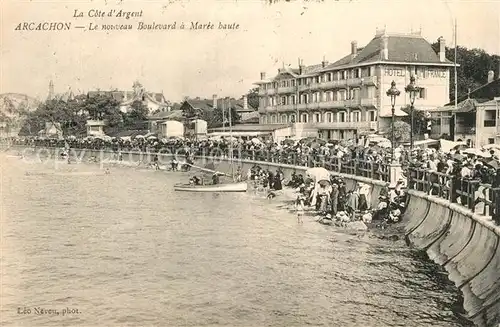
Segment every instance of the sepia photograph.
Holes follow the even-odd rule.
[[[500,0],[455,0],[3,0],[0,9],[0,327],[217,327],[308,327],[500,327]]]

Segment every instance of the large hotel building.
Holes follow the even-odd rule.
[[[259,87],[259,112],[261,124],[284,124],[297,123],[323,139],[351,139],[362,131],[377,131],[390,127],[391,115],[391,102],[386,93],[394,79],[401,94],[396,101],[395,116],[407,115],[400,108],[409,105],[409,97],[404,91],[405,86],[409,84],[412,74],[416,77],[417,83],[422,89],[415,102],[415,107],[420,110],[427,110],[439,107],[449,102],[449,72],[454,63],[445,58],[445,39],[439,38],[439,53],[435,52],[430,44],[422,37],[420,32],[408,34],[388,34],[383,30],[378,30],[375,36],[365,47],[359,48],[356,41],[351,42],[351,50],[348,55],[331,64],[325,61],[318,65],[304,66],[300,60],[298,69],[286,68],[279,69],[277,75],[267,80],[265,72],[261,73],[261,80],[256,83]]]

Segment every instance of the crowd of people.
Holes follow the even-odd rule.
[[[482,197],[488,197],[488,191],[500,186],[500,149],[494,146],[481,150],[469,149],[461,143],[448,149],[440,148],[415,148],[411,150],[402,146],[396,147],[392,153],[390,147],[375,143],[350,141],[330,142],[314,138],[309,138],[298,141],[287,139],[281,142],[274,142],[270,140],[228,138],[193,140],[181,138],[159,139],[154,136],[144,136],[131,139],[90,137],[84,138],[69,137],[61,140],[36,138],[20,138],[12,140],[12,144],[37,147],[66,147],[80,149],[103,150],[117,152],[138,151],[165,154],[173,154],[189,157],[200,155],[214,157],[229,157],[310,167],[324,167],[329,170],[359,175],[378,180],[389,181],[388,166],[390,162],[397,162],[401,164],[403,172],[401,178],[408,179],[408,187],[425,191],[431,194],[450,199],[450,190],[471,190],[469,181],[474,181],[477,186],[473,191],[472,202],[481,202]],[[345,215],[352,216],[354,199],[362,197],[357,190],[344,191],[341,181],[332,180],[328,189],[327,204],[332,210],[321,210],[332,218]],[[391,212],[404,211],[399,202],[390,200],[380,203],[386,203],[386,208],[381,208],[374,212],[368,212],[363,206],[363,200],[358,200],[358,210],[367,218],[369,213],[374,218],[381,216],[388,217],[392,222]],[[251,173],[253,179],[257,176],[262,185],[275,190],[281,189],[283,180],[279,178],[280,174],[265,171]],[[308,189],[306,181],[303,177],[295,176],[286,185]],[[465,204],[471,202],[465,195],[456,192],[451,196],[453,202]],[[393,213],[392,217],[401,215]],[[326,205],[320,204],[321,209]]]

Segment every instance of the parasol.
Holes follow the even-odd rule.
[[[484,145],[483,148],[484,149],[500,149],[500,145],[498,144],[486,144],[488,145]]]
[[[325,179],[325,180],[329,180],[330,178],[330,174],[325,168],[319,167],[313,167],[315,168],[310,168],[306,170],[306,176],[316,181],[319,181]]]
[[[485,164],[495,169],[499,169],[500,168],[500,164],[497,162],[499,161],[493,160],[490,161]]]
[[[320,180],[318,183],[319,185],[324,187],[328,186],[332,185],[331,184],[330,180],[322,179],[324,180]]]
[[[257,145],[263,143],[257,138],[252,138],[251,141],[253,144]]]

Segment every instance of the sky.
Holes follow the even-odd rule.
[[[319,64],[324,58],[331,63],[349,53],[351,41],[356,40],[361,48],[373,38],[377,28],[386,28],[387,33],[405,33],[421,30],[423,36],[431,43],[441,36],[445,37],[447,45],[454,46],[453,21],[458,20],[457,44],[470,48],[481,48],[492,54],[500,54],[500,1],[458,0],[326,0],[322,2],[284,1],[271,5],[262,0],[120,0],[82,0],[78,1],[38,0],[1,0],[0,28],[0,93],[22,93],[41,99],[47,97],[49,80],[53,80],[56,93],[66,92],[70,88],[76,93],[99,89],[131,90],[133,82],[138,79],[149,92],[162,92],[169,101],[179,101],[185,97],[240,96],[248,91],[260,77],[261,70],[271,76],[284,65],[296,66],[300,57],[306,65]],[[15,31],[16,26],[21,22],[71,22],[72,28],[68,31]],[[107,12],[111,10],[142,11],[142,16],[128,19],[116,17],[88,17],[88,11],[93,9]],[[138,22],[166,24],[176,22],[177,30],[148,31],[137,30]],[[90,24],[131,24],[134,30],[120,31],[87,30]],[[215,30],[189,30],[190,22],[215,23]],[[229,31],[216,29],[219,22],[239,25],[239,29]],[[75,10],[83,12],[86,17],[73,18]],[[177,29],[182,21],[187,25],[185,30]],[[74,29],[81,24],[87,29]]]

